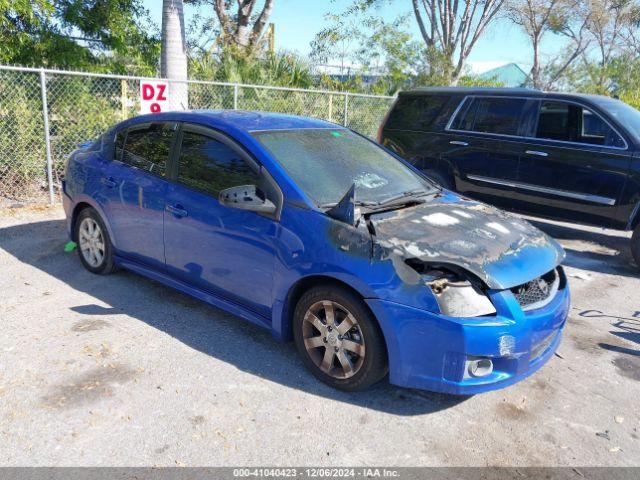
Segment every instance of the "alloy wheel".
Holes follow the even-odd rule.
[[[357,320],[346,308],[333,301],[323,300],[312,305],[305,314],[302,326],[302,332],[305,348],[310,358],[320,370],[334,378],[343,379],[351,377],[357,373],[363,365],[365,353],[364,337]]]
[[[79,248],[84,259],[91,267],[96,268],[102,264],[105,254],[105,245],[103,233],[98,223],[92,217],[86,217],[81,222],[78,233]]]

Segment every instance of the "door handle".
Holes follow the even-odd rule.
[[[101,180],[100,180],[102,184],[110,188],[114,188],[117,186],[117,182],[112,178],[114,177],[110,177],[108,178],[101,178]]]
[[[547,157],[548,155],[548,153],[540,151],[530,150],[525,151],[526,154],[536,156]]]
[[[167,205],[166,208],[167,211],[179,217],[185,217],[189,214],[188,213],[181,205]]]
[[[449,142],[451,145],[468,146],[469,144],[467,142],[454,140]]]

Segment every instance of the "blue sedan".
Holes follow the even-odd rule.
[[[553,239],[518,218],[447,191],[377,144],[343,127],[320,120],[267,113],[228,111],[189,111],[141,116],[118,124],[95,141],[76,150],[68,160],[63,191],[69,235],[77,243],[80,261],[91,273],[108,274],[121,267],[149,277],[266,328],[280,341],[293,340],[306,366],[319,379],[336,388],[351,391],[366,388],[386,376],[395,385],[468,395],[509,385],[531,375],[547,361],[559,345],[569,306],[569,288],[560,263],[565,253]]]

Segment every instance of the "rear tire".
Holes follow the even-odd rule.
[[[631,239],[631,251],[637,267],[640,267],[640,223],[636,227]]]
[[[348,391],[362,390],[381,380],[387,373],[387,357],[384,339],[376,320],[360,297],[346,289],[330,285],[323,285],[311,289],[304,294],[298,302],[294,311],[293,328],[295,345],[303,361],[312,374],[325,383],[337,389]]]
[[[115,269],[113,251],[113,247],[108,232],[104,223],[95,209],[91,208],[86,208],[79,213],[75,223],[75,230],[74,234],[77,242],[77,249],[81,262],[86,269],[92,273],[97,274],[104,275],[112,273]]]

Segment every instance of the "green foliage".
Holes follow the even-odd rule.
[[[409,87],[415,79],[426,75],[428,55],[421,42],[415,41],[408,28],[410,16],[406,14],[400,15],[388,22],[370,11],[371,6],[369,1],[355,0],[347,9],[338,14],[329,13],[324,16],[330,24],[317,34],[312,43],[313,59],[316,64],[349,65],[358,65],[358,74],[341,82],[337,82],[326,75],[320,80],[324,88],[340,87],[345,90],[354,91],[366,90],[379,94],[393,94],[400,89]],[[375,78],[373,82],[364,83],[365,78]]]
[[[35,74],[25,75],[19,72],[0,71],[0,141],[0,196],[14,198],[25,194],[32,195],[38,191],[38,182],[45,182],[45,165],[43,161],[45,145],[41,103],[39,92],[39,77]]]
[[[157,30],[151,23],[141,0],[36,0],[31,2],[24,0],[0,0],[0,63],[31,65],[141,74],[155,74],[159,50],[159,36]]]
[[[582,62],[571,69],[566,76],[567,88],[585,93],[605,95],[619,98],[635,108],[640,109],[640,59],[628,54],[622,54],[603,66],[594,62]]]
[[[220,56],[210,53],[205,53],[191,59],[189,67],[191,78],[204,80],[261,85],[270,85],[287,87],[308,88],[313,85],[313,79],[309,65],[305,60],[294,54],[284,52],[282,53],[268,53],[262,57],[244,57],[228,53],[224,53]]]

